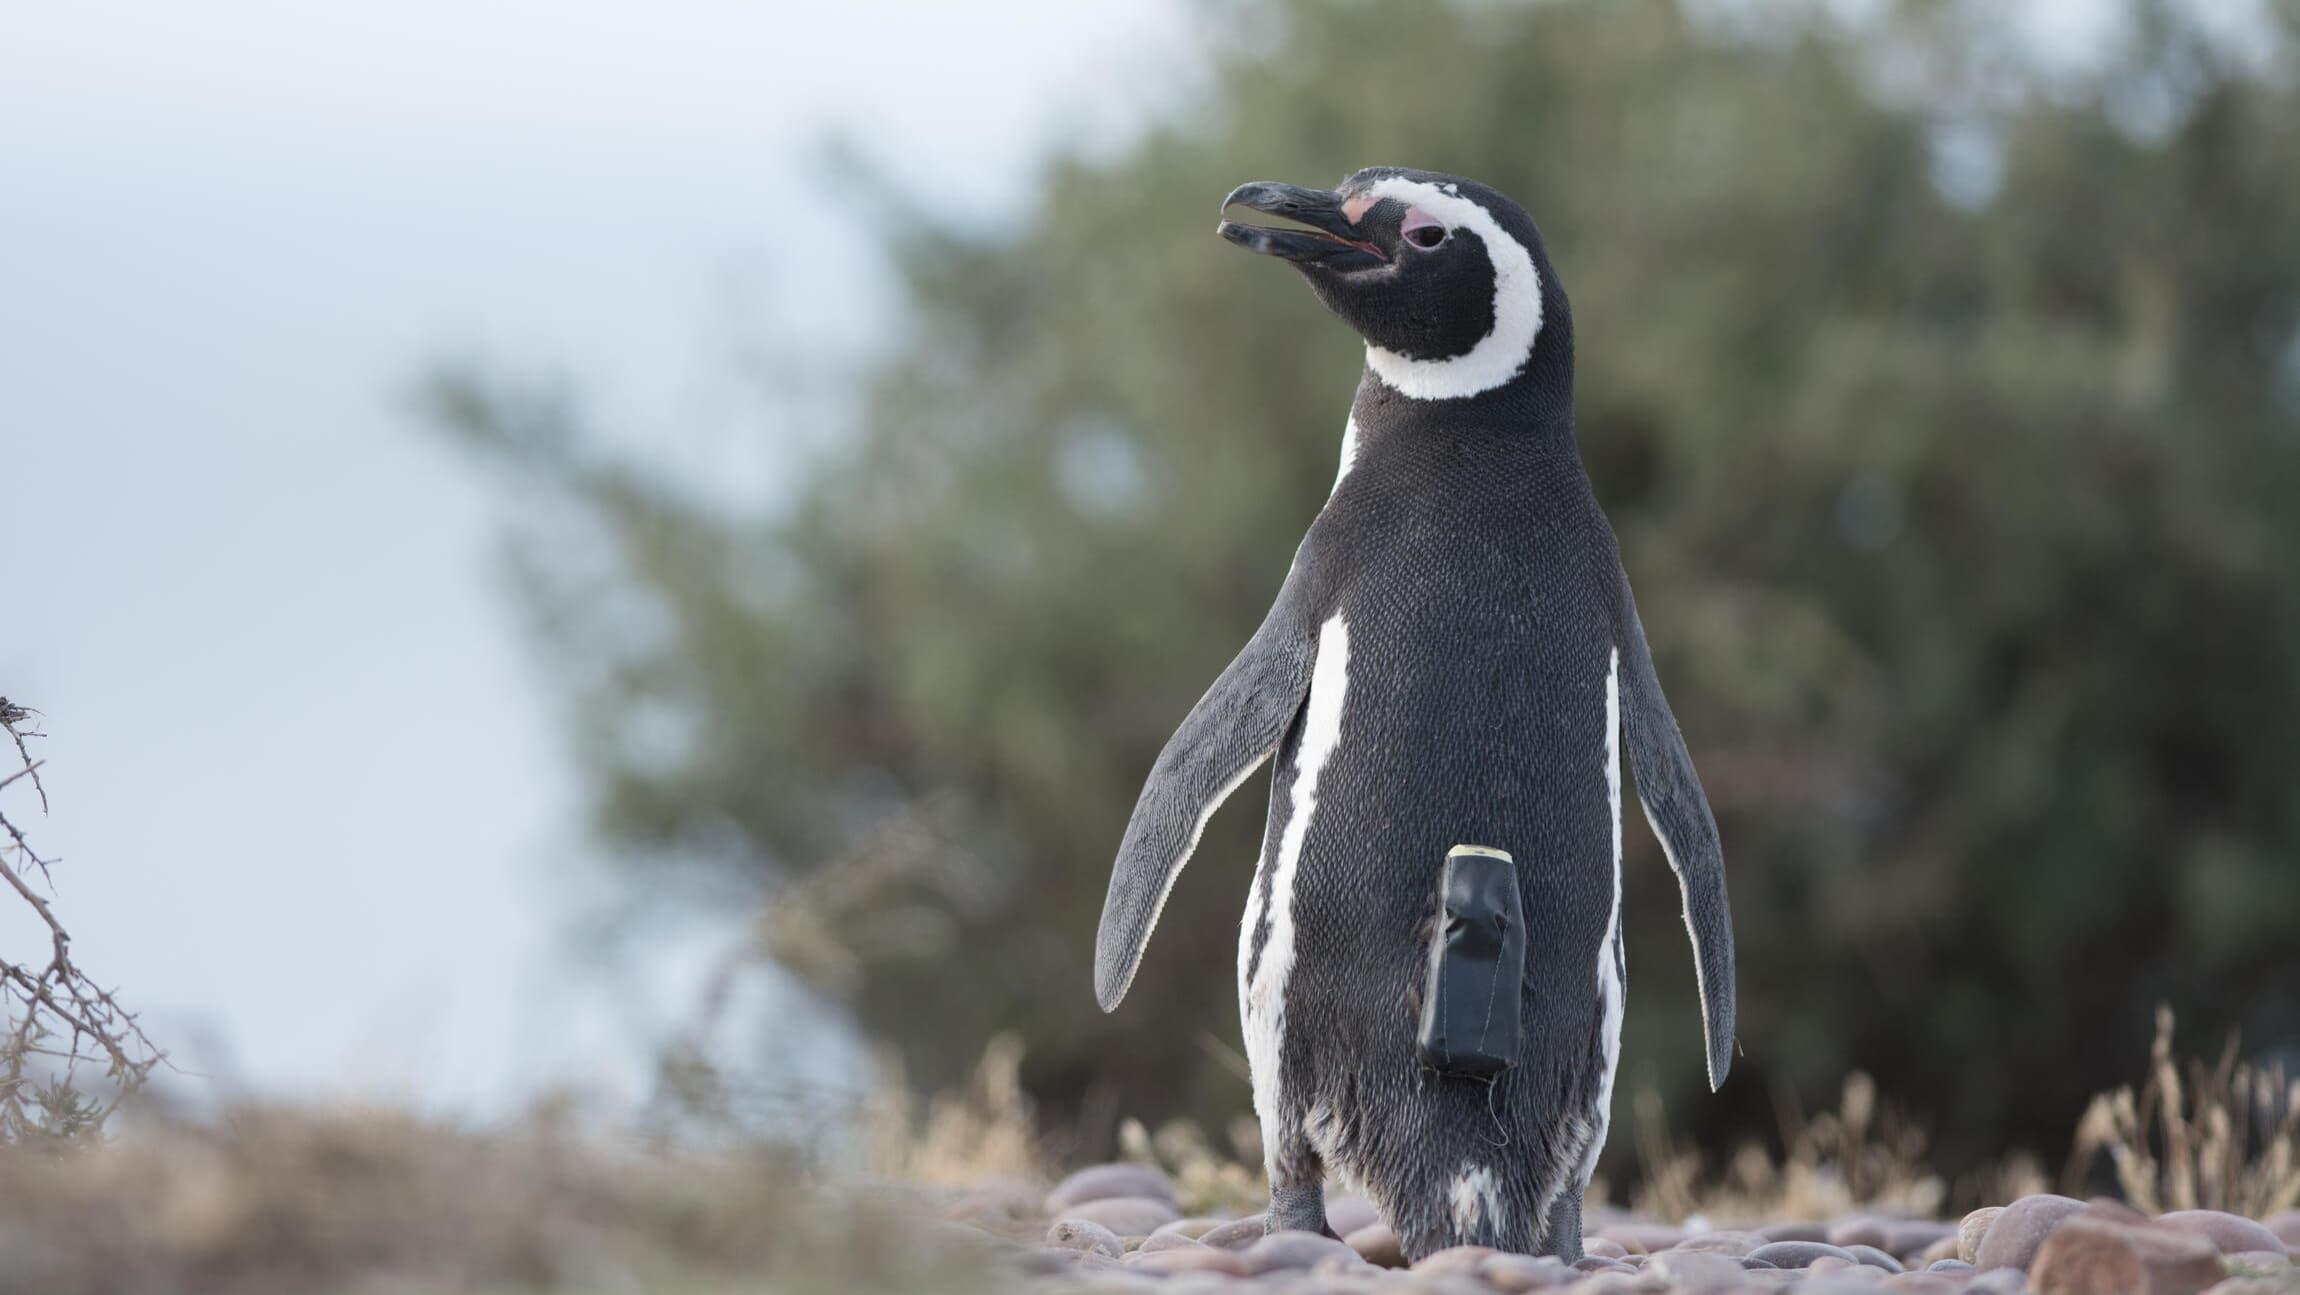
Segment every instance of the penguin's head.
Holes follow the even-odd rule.
[[[1467,398],[1524,381],[1570,395],[1571,343],[1563,296],[1534,223],[1514,201],[1475,181],[1429,172],[1383,167],[1359,170],[1330,192],[1271,182],[1246,183],[1230,193],[1223,203],[1287,219],[1307,228],[1275,228],[1223,220],[1217,233],[1242,248],[1291,261],[1326,305],[1366,341],[1369,368],[1385,385],[1410,398],[1428,400]]]

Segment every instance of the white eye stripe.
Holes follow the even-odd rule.
[[[1526,247],[1506,232],[1483,206],[1459,195],[1452,185],[1439,186],[1394,176],[1378,181],[1364,192],[1378,199],[1391,198],[1420,209],[1449,230],[1468,229],[1483,241],[1496,276],[1492,328],[1469,352],[1442,360],[1417,360],[1368,344],[1368,364],[1384,383],[1410,398],[1430,400],[1469,397],[1505,384],[1523,370],[1543,323],[1543,298],[1537,270]]]

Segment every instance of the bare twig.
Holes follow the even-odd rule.
[[[163,1058],[134,1015],[111,992],[90,979],[71,958],[71,938],[48,901],[25,878],[35,868],[52,889],[51,860],[40,855],[0,806],[0,881],[40,918],[48,933],[49,955],[44,966],[0,956],[0,995],[7,1003],[9,1023],[0,1041],[0,1143],[73,1136],[98,1130],[122,1099],[141,1085]],[[0,792],[28,777],[45,814],[48,799],[25,739],[45,735],[27,726],[32,712],[0,696],[0,723],[17,749],[22,767],[0,779]],[[104,1067],[102,1092],[90,1093],[83,1084],[82,1068],[98,1063]]]

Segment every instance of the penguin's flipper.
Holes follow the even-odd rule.
[[[1123,837],[1100,921],[1095,957],[1095,989],[1102,1010],[1112,1011],[1126,993],[1171,886],[1194,849],[1206,823],[1224,799],[1275,751],[1308,693],[1314,640],[1285,590],[1258,631],[1187,715],[1155,761]]]
[[[1646,639],[1625,574],[1621,582],[1618,646],[1623,725],[1629,759],[1641,803],[1680,886],[1703,1006],[1708,1078],[1713,1090],[1721,1085],[1730,1067],[1734,1042],[1735,991],[1733,937],[1720,842],[1715,822],[1679,729],[1655,672]]]

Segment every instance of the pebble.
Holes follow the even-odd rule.
[[[1644,1271],[1677,1286],[1693,1289],[1723,1288],[1739,1285],[1744,1274],[1738,1256],[1684,1249],[1673,1249],[1655,1255]]]
[[[1159,1231],[1145,1237],[1134,1253],[1156,1253],[1180,1249],[1212,1250],[1197,1239],[1181,1234]]]
[[[1629,1273],[1635,1272],[1627,1265],[1616,1258],[1594,1253],[1585,1253],[1584,1257],[1570,1266],[1584,1273],[1616,1272]]]
[[[1890,1252],[1871,1244],[1859,1243],[1845,1246],[1846,1251],[1861,1263],[1882,1269],[1888,1273],[1901,1273],[1906,1267]]]
[[[1823,1224],[1807,1221],[1794,1221],[1771,1225],[1757,1229],[1757,1233],[1767,1241],[1790,1241],[1827,1242],[1829,1229]]]
[[[1960,1254],[1961,1240],[1957,1227],[1951,1225],[1948,1232],[1923,1250],[1916,1258],[1918,1262],[1926,1266],[1944,1260],[1954,1260],[1965,1263]]]
[[[2248,1269],[2258,1273],[2278,1273],[2294,1267],[2293,1262],[2288,1253],[2269,1251],[2239,1251],[2224,1255],[2225,1262],[2233,1268]]]
[[[1896,1256],[1912,1256],[1921,1254],[1931,1247],[1945,1242],[1954,1243],[1958,1229],[1956,1224],[1943,1221],[1917,1220],[1891,1220],[1885,1226],[1885,1240],[1880,1248]]]
[[[1475,1274],[1486,1258],[1499,1252],[1491,1247],[1475,1245],[1462,1245],[1439,1250],[1423,1257],[1412,1264],[1412,1271],[1423,1274],[1441,1274],[1452,1273]]]
[[[1130,1267],[1149,1272],[1165,1274],[1206,1273],[1244,1277],[1249,1271],[1247,1259],[1238,1253],[1205,1246],[1193,1242],[1184,1247],[1139,1252],[1127,1261]]]
[[[1959,1223],[1957,1229],[1957,1252],[1955,1257],[1969,1264],[1976,1264],[1979,1247],[1987,1232],[2003,1211],[2002,1206],[1987,1206],[1968,1213]]]
[[[2050,1233],[2072,1216],[2085,1208],[2085,1203],[2065,1196],[2038,1194],[2020,1198],[2004,1208],[1989,1226],[1972,1261],[1981,1271],[2009,1267],[2027,1269]]]
[[[1406,1264],[1399,1241],[1394,1232],[1385,1224],[1378,1222],[1346,1234],[1345,1241],[1352,1250],[1369,1263],[1388,1269],[1404,1268]]]
[[[1581,1276],[1576,1270],[1554,1256],[1536,1256],[1503,1253],[1490,1256],[1479,1267],[1478,1276],[1489,1287],[1506,1295],[1570,1285]]]
[[[1147,1197],[1115,1197],[1089,1200],[1059,1211],[1061,1217],[1098,1223],[1122,1237],[1147,1237],[1160,1226],[1179,1220],[1179,1212],[1171,1202]]]
[[[1172,1185],[1160,1171],[1139,1165],[1111,1163],[1081,1169],[1065,1178],[1046,1194],[1044,1203],[1047,1213],[1066,1214],[1072,1206],[1095,1200],[1123,1197],[1146,1197],[1165,1200],[1170,1206],[1174,1201]]]
[[[2045,1238],[2029,1267],[2029,1284],[2041,1295],[2149,1295],[2148,1271],[2127,1235],[2129,1229],[2113,1223],[2088,1219],[2064,1223]]]
[[[1195,1239],[1231,1220],[1204,1216],[1191,1216],[1172,1221],[1154,1229],[1153,1235],[1179,1235]]]
[[[1328,1225],[1337,1235],[1345,1236],[1381,1221],[1377,1208],[1371,1200],[1361,1195],[1351,1194],[1339,1194],[1328,1199],[1325,1203]]]
[[[2259,1277],[2232,1277],[2206,1289],[2205,1295],[2291,1295],[2292,1286],[2283,1278]]]
[[[1055,1221],[1047,1230],[1046,1241],[1048,1245],[1068,1250],[1102,1254],[1112,1259],[1118,1259],[1126,1253],[1124,1243],[1110,1228],[1090,1220],[1066,1218]]]
[[[2281,1254],[2289,1254],[2288,1244],[2273,1231],[2259,1222],[2231,1213],[2208,1210],[2185,1210],[2164,1214],[2157,1220],[2159,1224],[2201,1235],[2212,1241],[2219,1252],[2226,1254],[2249,1251],[2271,1251]]]
[[[2288,1249],[2300,1248],[2300,1209],[2282,1211],[2263,1220],[2263,1225],[2285,1242]]]
[[[1039,1275],[1068,1272],[1074,1268],[1079,1258],[1079,1250],[1060,1246],[1045,1246],[1030,1249],[1017,1256],[1015,1262],[1026,1275]]]
[[[1857,1245],[1883,1249],[1886,1243],[1887,1229],[1884,1220],[1863,1216],[1842,1220],[1830,1228],[1826,1239],[1829,1244],[1848,1249]]]
[[[2130,1226],[2092,1217],[2067,1219],[2048,1236],[2029,1269],[2030,1286],[2046,1295],[2195,1295],[2226,1277],[2217,1249],[2208,1238],[2159,1225]]]
[[[1738,1261],[1746,1271],[1794,1271],[1781,1269],[1779,1265],[1767,1260],[1744,1256]]]
[[[1255,1275],[1281,1269],[1307,1269],[1328,1258],[1342,1256],[1354,1265],[1365,1263],[1346,1243],[1320,1234],[1303,1231],[1283,1231],[1269,1234],[1240,1252],[1246,1271]]]
[[[1964,1289],[1966,1295],[2018,1295],[2026,1289],[2025,1275],[2020,1269],[2007,1268],[1986,1272],[1979,1272],[1967,1279]]]
[[[1228,1249],[1242,1249],[1260,1240],[1267,1232],[1267,1214],[1254,1214],[1224,1223],[1201,1234],[1199,1240],[1208,1245]]]
[[[1781,1241],[1768,1243],[1749,1252],[1748,1257],[1762,1259],[1782,1268],[1802,1268],[1811,1266],[1814,1260],[1825,1257],[1838,1259],[1853,1265],[1859,1261],[1845,1249],[1823,1242],[1797,1241]]]
[[[1965,1273],[1977,1271],[1971,1263],[1955,1258],[1940,1258],[1928,1264],[1926,1271],[1948,1273]]]
[[[1659,1225],[1634,1223],[1616,1223],[1600,1229],[1600,1235],[1617,1241],[1632,1253],[1650,1253],[1672,1248],[1684,1240],[1686,1235],[1683,1229]]]
[[[1625,1258],[1629,1251],[1620,1243],[1602,1236],[1584,1238],[1584,1254],[1611,1259]]]
[[[1954,1295],[1961,1287],[1961,1280],[1945,1275],[1919,1271],[1921,1272],[1898,1272],[1886,1276],[1878,1283],[1882,1287],[1895,1290],[1917,1292],[1921,1295]]]
[[[1771,1239],[1758,1233],[1738,1231],[1715,1231],[1686,1238],[1672,1249],[1681,1252],[1705,1252],[1731,1256],[1737,1258],[1746,1256],[1759,1247],[1769,1243]]]

